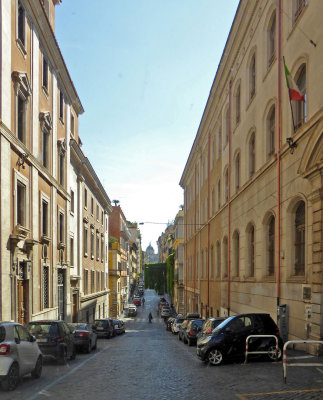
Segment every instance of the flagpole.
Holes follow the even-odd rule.
[[[292,105],[291,103],[290,92],[288,91],[289,102],[290,104],[292,118],[293,128],[293,133],[295,133],[296,129],[295,127],[294,116]],[[284,72],[285,70],[286,65],[285,63],[285,59],[283,55],[284,67]]]

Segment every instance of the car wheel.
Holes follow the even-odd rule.
[[[223,356],[222,352],[218,349],[213,349],[209,351],[208,356],[208,360],[210,364],[217,366],[223,363]]]
[[[178,336],[178,338],[181,342],[181,337],[179,333]]]
[[[66,365],[67,361],[67,350],[64,348],[62,351],[62,353],[58,359],[57,362],[61,365]]]
[[[95,343],[93,349],[94,350],[98,349],[97,348],[97,340],[96,338]]]
[[[19,367],[17,363],[13,363],[10,368],[8,373],[6,377],[2,382],[2,386],[4,390],[9,391],[10,391],[14,390],[17,386],[19,382]]]
[[[91,340],[90,340],[86,349],[86,353],[90,353],[92,349]]]
[[[186,338],[185,337],[184,335],[183,340],[184,344],[187,344],[188,342]]]
[[[41,377],[43,363],[42,356],[39,356],[36,362],[35,368],[34,369],[31,373],[32,378],[33,378],[37,379]]]
[[[70,357],[70,360],[74,360],[76,357],[76,347],[77,346],[73,345],[72,353]]]
[[[191,340],[189,339],[187,340],[188,346],[192,346],[193,344]]]
[[[276,347],[275,345],[271,345],[268,349],[268,356],[271,361],[274,361],[281,360],[282,356],[282,351],[280,347],[278,347],[277,358],[276,357]]]

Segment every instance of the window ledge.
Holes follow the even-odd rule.
[[[20,38],[17,38],[16,40],[16,44],[18,48],[22,54],[24,58],[26,58],[27,52],[25,47],[23,43]]]
[[[270,282],[275,283],[276,281],[276,279],[274,275],[267,275],[263,277],[263,280],[266,282]]]
[[[304,275],[300,275],[300,276],[293,275],[286,279],[286,282],[291,283],[306,283],[306,279]]]
[[[27,237],[28,233],[30,232],[29,229],[19,224],[18,224],[15,226],[14,233],[20,235]]]
[[[250,277],[246,277],[245,280],[247,282],[256,282],[256,278],[253,276],[248,276]]]

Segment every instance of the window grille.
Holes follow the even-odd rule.
[[[43,269],[43,307],[44,309],[49,308],[49,268],[48,266],[44,266]]]

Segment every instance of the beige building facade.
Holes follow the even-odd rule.
[[[287,318],[283,334],[292,339],[321,339],[323,335],[323,264],[323,86],[320,74],[323,57],[318,45],[323,39],[320,17],[323,13],[323,3],[319,1],[242,0],[239,4],[195,139],[180,182],[185,191],[185,234],[184,295],[186,311],[199,311],[205,316],[220,316],[246,312],[268,312],[280,323],[279,313],[286,312]],[[305,100],[290,102],[284,72],[284,59]]]

